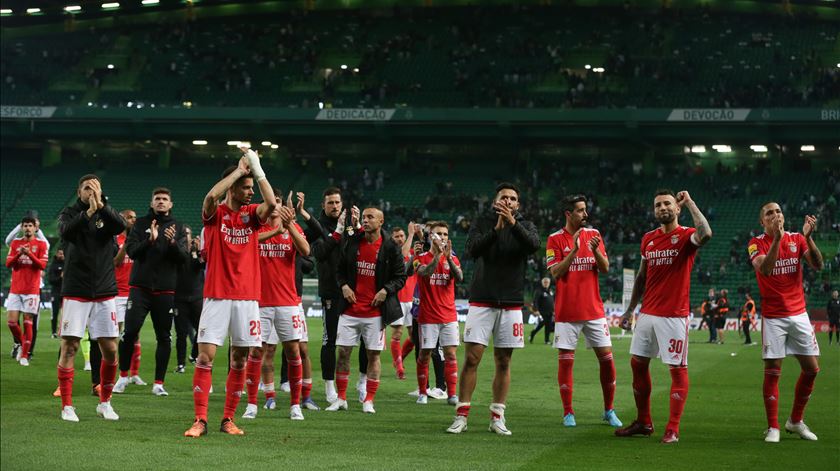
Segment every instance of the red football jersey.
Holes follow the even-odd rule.
[[[803,286],[803,272],[800,260],[808,251],[807,241],[803,235],[799,233],[784,232],[780,243],[778,257],[770,276],[765,276],[757,270],[755,271],[761,297],[762,316],[772,318],[795,316],[806,312],[806,305]],[[751,263],[758,255],[767,255],[773,240],[765,233],[751,239],[748,246],[748,251]]]
[[[36,295],[40,294],[40,284],[42,271],[46,266],[48,259],[48,251],[46,242],[34,238],[28,241],[22,238],[16,238],[11,243],[9,253],[6,260],[6,266],[12,269],[12,279],[9,294]],[[30,251],[30,255],[22,254],[18,255],[18,250],[27,245]]]
[[[115,274],[118,292],[117,296],[122,297],[127,297],[129,294],[129,280],[134,261],[126,254],[122,265],[115,267]],[[116,238],[119,249],[122,249],[125,243],[127,238],[125,234],[121,233]]]
[[[295,264],[297,251],[290,233],[286,231],[259,243],[260,254],[261,290],[260,307],[281,306],[298,306],[300,298],[296,290],[295,277]],[[264,226],[259,232],[269,232],[275,228]],[[299,232],[303,234],[302,228],[295,224]]]
[[[641,244],[641,256],[647,263],[646,281],[641,310],[642,313],[663,317],[688,317],[690,307],[689,294],[691,273],[698,246],[694,243],[693,236],[697,229],[679,226],[666,235],[661,228],[651,231],[644,235]]]
[[[256,211],[258,204],[242,206],[239,211],[234,211],[225,204],[219,204],[214,214],[203,216],[205,229],[208,235],[206,239],[207,265],[204,289],[204,298],[259,301],[261,284],[259,261],[259,249],[257,233],[262,225]]]
[[[403,303],[408,302],[413,302],[413,298],[415,289],[417,282],[416,274],[412,274],[411,276],[407,276],[404,287],[398,292],[398,298],[399,302]],[[404,256],[404,262],[408,263],[411,258],[410,256]]]
[[[594,255],[587,244],[595,236],[601,237],[598,230],[584,228],[581,232],[579,238],[579,249],[566,274],[556,280],[555,311],[555,322],[577,322],[597,319],[605,317],[603,302],[600,296],[598,277],[598,269]],[[574,235],[563,228],[549,236],[546,246],[546,264],[549,269],[553,266],[559,264],[574,248]],[[597,250],[606,256],[602,239]]]
[[[356,298],[356,302],[348,307],[344,314],[354,317],[365,318],[370,318],[379,317],[381,314],[379,307],[370,306],[376,294],[375,270],[378,253],[382,243],[382,236],[377,241],[370,243],[364,238],[360,241],[357,257],[356,283],[354,292]]]
[[[449,263],[441,253],[437,267],[430,277],[419,277],[420,301],[418,322],[422,324],[433,324],[453,322],[457,321],[457,313],[455,303],[455,281],[451,276]],[[433,261],[434,255],[430,252],[425,252],[418,257],[418,266],[428,264]],[[453,254],[453,262],[460,268],[460,262]]]

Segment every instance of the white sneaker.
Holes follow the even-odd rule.
[[[428,396],[434,399],[440,400],[444,400],[448,398],[448,396],[446,392],[439,388],[433,388],[429,390],[428,389],[427,394]]]
[[[213,391],[213,387],[211,384],[210,389],[208,394],[213,394],[214,390]]]
[[[447,433],[458,434],[467,431],[468,427],[467,426],[467,417],[459,415],[456,415],[452,424],[446,430]]]
[[[23,366],[29,366],[29,362],[27,358],[21,358],[19,362],[20,365]]]
[[[505,422],[504,418],[495,419],[491,420],[490,426],[487,431],[494,432],[499,435],[508,436],[512,435],[512,432],[506,428]]]
[[[332,404],[338,400],[338,396],[335,388],[335,384],[334,380],[325,380],[325,396],[327,403]]]
[[[765,433],[765,437],[764,441],[770,443],[778,443],[780,439],[780,430],[776,428],[768,428]]]
[[[324,410],[329,411],[348,410],[348,405],[346,400],[338,399],[337,400],[329,405],[329,406]]]
[[[119,416],[118,416],[109,402],[102,402],[97,405],[96,410],[97,414],[101,417],[107,420],[112,420],[114,421],[119,420]]]
[[[458,403],[458,396],[456,395],[454,396],[450,396],[447,398],[447,402],[449,405],[456,406]]]
[[[361,403],[365,402],[366,394],[367,396],[366,385],[367,381],[365,377],[364,379],[359,379],[356,384],[356,388],[359,394],[359,402]]]
[[[242,416],[243,419],[255,419],[257,415],[258,409],[258,408],[257,404],[247,404],[245,411]]]
[[[283,392],[288,393],[290,392],[290,386],[289,382],[284,382],[280,384],[279,390]]]
[[[301,421],[305,419],[304,418],[300,405],[292,405],[290,409],[290,415],[289,415],[291,420]]]
[[[91,371],[91,364],[89,361],[85,361],[84,370],[85,371]]]
[[[79,419],[75,411],[75,408],[71,406],[64,406],[61,412],[61,419],[66,421],[75,422],[79,422]]]
[[[412,391],[406,394],[409,395],[411,397],[419,397],[419,389],[416,389]]]
[[[423,394],[419,395],[417,400],[416,403],[419,404],[426,404],[428,403],[428,399],[427,395],[421,395]]]
[[[375,414],[376,412],[374,408],[373,401],[366,401],[362,403],[362,412],[364,413],[371,414]]]
[[[139,375],[134,375],[129,378],[129,383],[138,385],[143,386],[148,384],[140,378]]]
[[[123,376],[119,377],[113,388],[112,392],[115,393],[120,394],[125,392],[125,388],[129,383],[129,378],[127,377],[121,377]]]
[[[152,389],[152,394],[156,395],[157,396],[168,396],[168,393],[164,388],[163,384],[155,383]]]
[[[818,437],[814,433],[810,431],[809,427],[802,421],[794,423],[789,419],[785,423],[785,428],[788,433],[795,433],[799,435],[803,440],[817,441]]]

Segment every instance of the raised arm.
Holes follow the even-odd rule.
[[[223,198],[230,187],[240,178],[246,175],[250,174],[247,158],[243,156],[239,161],[237,168],[233,172],[216,183],[206,195],[203,202],[202,209],[203,218],[207,220],[215,214],[219,201]]]
[[[694,242],[699,246],[705,245],[712,237],[712,231],[708,222],[687,191],[680,191],[676,197],[678,205],[688,208],[695,226],[696,232],[694,236]]]
[[[817,219],[812,215],[805,216],[805,221],[802,233],[806,241],[808,249],[804,254],[804,258],[811,268],[817,271],[821,271],[824,267],[824,261],[821,252],[812,237],[816,229]]]

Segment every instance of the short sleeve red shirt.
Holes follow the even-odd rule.
[[[406,281],[404,286],[398,293],[398,298],[399,302],[403,303],[408,302],[413,302],[413,298],[415,289],[417,282],[416,273],[406,277]],[[411,260],[411,256],[404,256],[404,262],[407,263]]]
[[[356,302],[348,307],[344,313],[352,317],[367,318],[379,317],[381,314],[379,307],[374,307],[371,304],[376,294],[376,289],[375,272],[378,253],[382,244],[382,237],[379,237],[375,242],[370,243],[364,238],[360,241],[356,263],[356,283],[354,292],[356,298]]]
[[[40,294],[40,284],[42,271],[48,260],[48,251],[46,242],[36,239],[28,241],[22,238],[18,238],[13,240],[10,246],[10,251],[7,257],[7,264],[12,270],[12,279],[10,289],[10,294],[31,295],[35,295]],[[17,256],[18,250],[24,246],[28,246],[30,251],[30,255],[22,254]],[[40,265],[36,264],[36,260]]]
[[[450,264],[443,255],[440,255],[437,267],[430,277],[423,277],[418,275],[418,281],[421,303],[420,301],[418,322],[422,324],[436,324],[453,322],[457,321],[457,313],[455,303],[455,281],[452,277]],[[426,265],[434,261],[434,255],[430,252],[425,252],[418,257],[418,265]],[[453,262],[460,268],[460,262],[457,257],[453,255]]]
[[[647,266],[645,290],[642,302],[641,313],[662,317],[688,317],[690,308],[689,294],[691,273],[698,247],[691,238],[697,229],[679,226],[669,233],[664,233],[661,228],[651,231],[644,235],[641,244],[641,256],[646,262]]]
[[[588,244],[593,237],[601,237],[597,230],[584,228],[581,232],[579,238],[579,249],[566,274],[556,280],[555,311],[555,322],[577,322],[597,319],[605,317],[603,302],[600,296],[598,277],[598,269],[594,255]],[[562,229],[549,236],[546,246],[546,264],[549,269],[563,261],[574,248],[574,234]],[[602,239],[597,249],[606,256]]]
[[[295,262],[297,251],[290,233],[286,231],[259,243],[260,255],[261,289],[260,307],[279,306],[298,306],[300,298],[296,290],[295,276],[296,272]],[[264,225],[259,232],[267,232],[275,229]],[[303,234],[302,228],[295,224],[299,233]]]
[[[801,259],[808,251],[807,241],[803,235],[799,233],[784,232],[780,242],[778,258],[770,275],[763,275],[757,270],[755,271],[761,297],[762,316],[770,318],[788,317],[798,315],[806,312],[806,305],[803,286],[803,272],[801,264]],[[767,255],[773,240],[765,233],[751,239],[748,246],[749,257],[751,262],[760,255]]]
[[[205,281],[204,298],[259,301],[260,297],[261,281],[259,262],[258,230],[262,225],[256,212],[258,205],[254,204],[243,206],[236,212],[225,204],[219,204],[213,214],[204,216],[204,226],[207,233],[206,240],[207,267]]]
[[[126,253],[122,265],[115,267],[115,275],[117,284],[118,292],[117,296],[122,297],[127,297],[129,294],[129,281],[134,262]],[[116,240],[118,245],[118,249],[122,249],[127,239],[126,234],[122,233],[116,236]]]

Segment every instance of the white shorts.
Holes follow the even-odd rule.
[[[762,359],[778,359],[790,355],[820,356],[819,346],[816,340],[813,327],[807,313],[783,318],[762,318]]]
[[[304,309],[302,303],[298,305],[300,322],[302,326],[303,331],[300,340],[301,343],[308,343],[309,338],[308,333],[308,328]]]
[[[523,318],[521,309],[506,309],[474,306],[470,305],[467,316],[464,333],[464,343],[475,343],[488,346],[492,338],[496,348],[524,348],[524,329]]]
[[[343,314],[339,317],[336,346],[349,346],[353,347],[358,345],[360,338],[364,340],[366,349],[369,350],[380,351],[384,350],[385,340],[384,342],[385,331],[381,327],[381,317],[365,318],[354,317]]]
[[[458,346],[460,334],[457,320],[449,323],[417,324],[420,329],[419,334],[420,344],[420,348],[430,350],[436,349],[439,340],[441,347],[454,346]]]
[[[401,311],[402,311],[403,316],[389,324],[391,326],[396,326],[411,325],[411,321],[406,319],[410,317],[410,312],[412,304],[411,302],[405,302],[407,303],[400,302]]]
[[[102,338],[115,338],[119,336],[119,330],[117,322],[115,302],[113,298],[101,301],[78,301],[64,297],[62,311],[62,319],[59,336],[82,338],[87,327],[91,340]]]
[[[576,350],[577,343],[582,330],[584,335],[586,348],[599,347],[612,347],[610,336],[609,327],[605,318],[585,321],[571,322],[556,322],[554,333],[554,348],[568,350]]]
[[[276,345],[281,342],[300,341],[304,329],[301,325],[300,306],[273,306],[271,307],[260,307],[261,341],[267,344]]]
[[[200,317],[197,341],[201,343],[208,343],[222,346],[229,335],[231,339],[231,345],[237,347],[261,347],[261,331],[259,307],[257,301],[247,300],[236,300],[205,298]]]
[[[7,311],[17,311],[30,314],[39,314],[39,309],[40,297],[36,294],[14,294],[10,293],[7,298],[4,304]]]
[[[661,317],[640,313],[636,321],[631,342],[630,353],[641,357],[652,358],[658,355],[663,363],[670,365],[687,366],[689,317]]]
[[[115,299],[116,309],[117,323],[124,323],[126,314],[128,297],[118,296]]]

